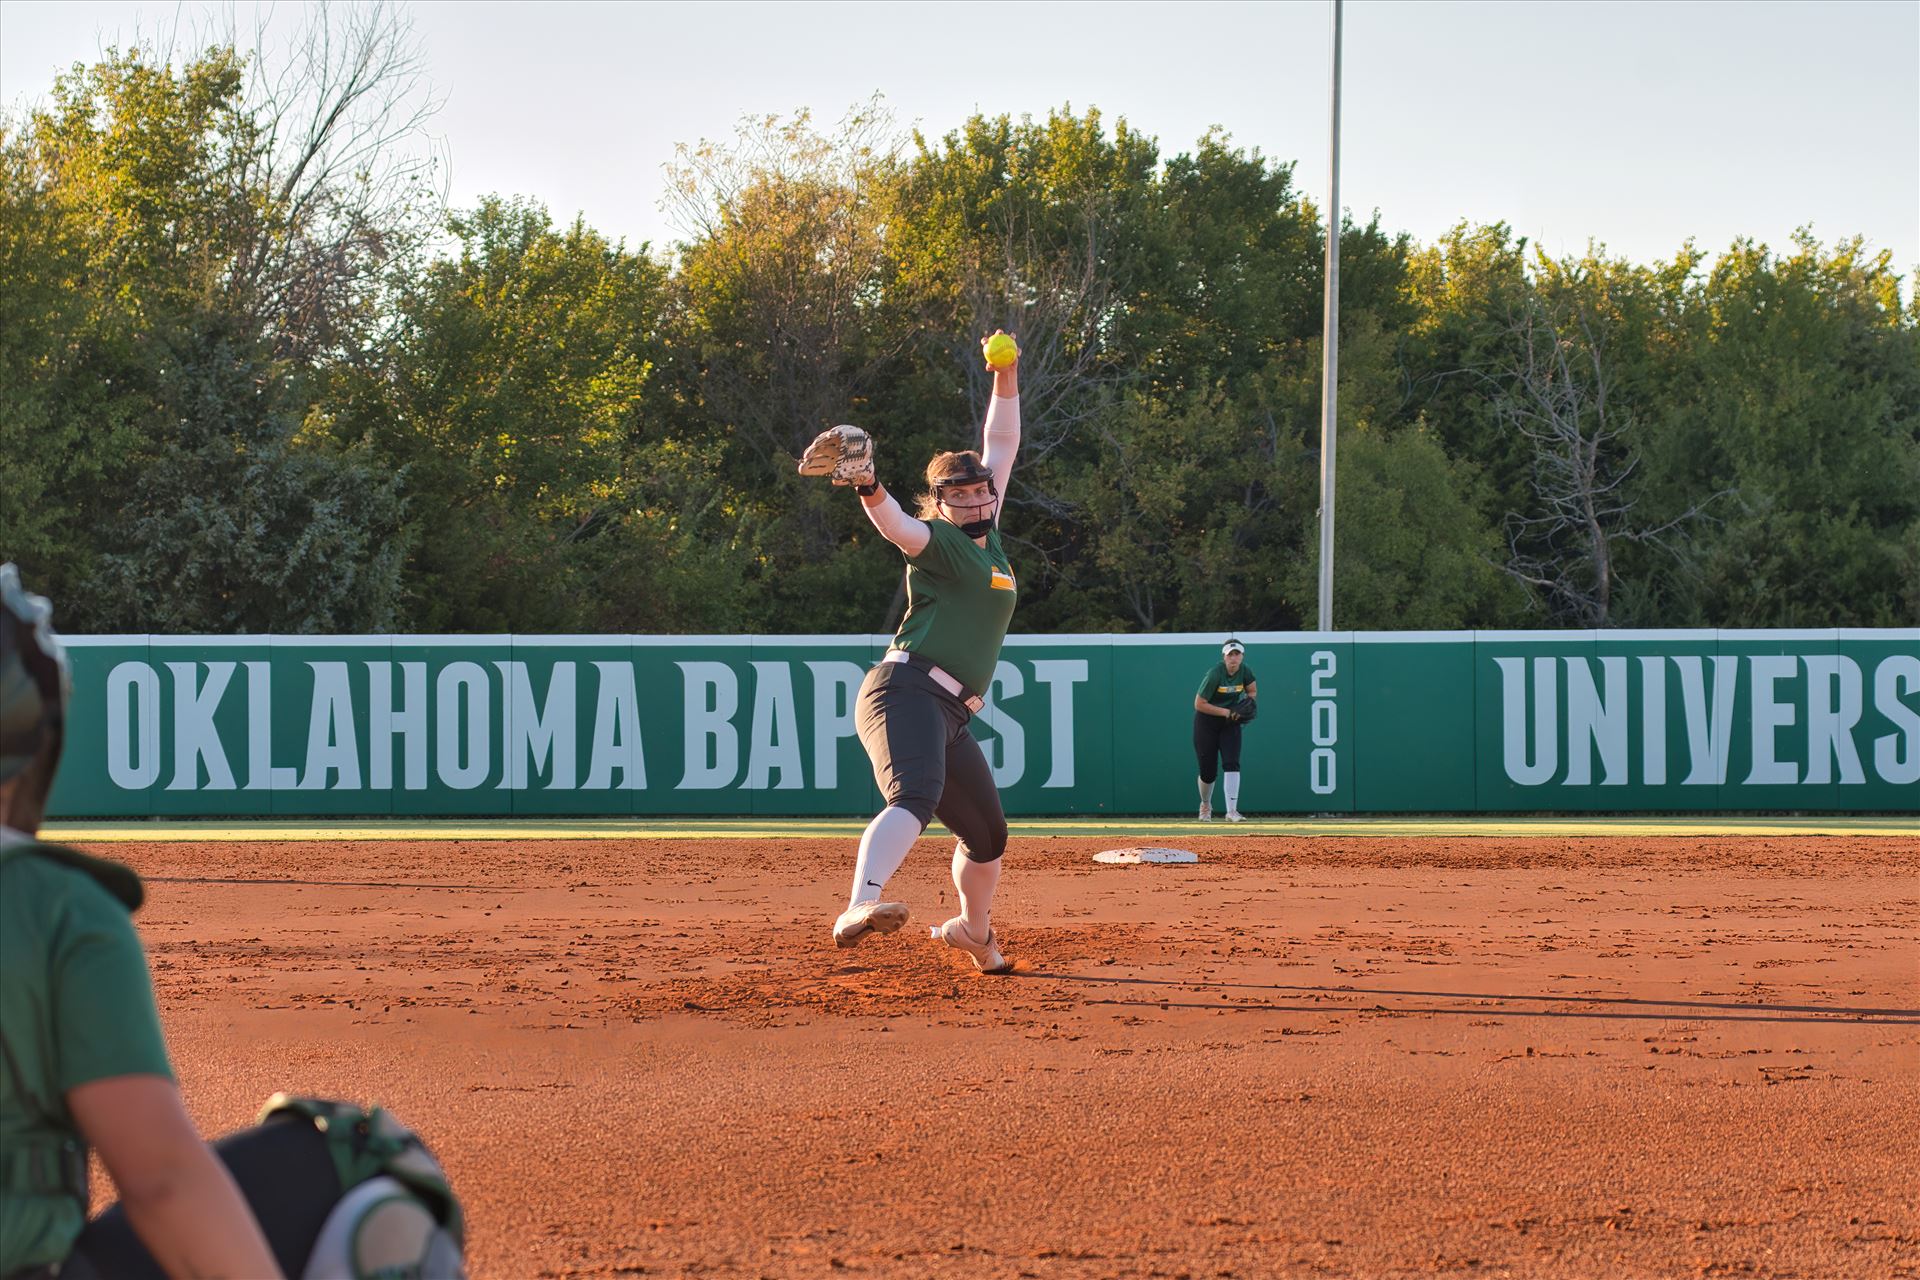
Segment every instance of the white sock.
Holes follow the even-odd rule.
[[[1238,812],[1237,799],[1239,791],[1240,773],[1236,772],[1224,772],[1222,776],[1228,813]]]
[[[923,828],[918,818],[903,808],[889,806],[881,811],[869,824],[861,838],[849,906],[879,900],[887,880],[898,870]]]
[[[957,843],[952,866],[953,880],[960,899],[961,917],[968,933],[978,942],[984,942],[991,933],[990,916],[992,899],[1000,875],[1001,859],[979,863],[966,857],[963,846]]]
[[[1201,804],[1210,808],[1212,799],[1213,783],[1200,778],[1198,786]]]

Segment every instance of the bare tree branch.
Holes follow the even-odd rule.
[[[1657,527],[1639,527],[1633,517],[1639,499],[1628,488],[1639,462],[1623,439],[1631,424],[1630,413],[1619,408],[1609,326],[1604,317],[1582,299],[1551,298],[1537,285],[1510,317],[1504,362],[1490,375],[1496,419],[1530,445],[1534,511],[1508,513],[1504,525],[1510,551],[1504,572],[1545,595],[1551,613],[1582,626],[1605,626],[1610,618],[1616,578],[1615,542],[1645,542],[1666,547],[1661,536],[1702,517],[1707,505],[1723,494],[1714,494]]]
[[[442,104],[427,88],[425,54],[406,11],[388,0],[360,4],[312,6],[304,23],[284,44],[273,40],[270,14],[258,21],[249,41],[251,146],[235,158],[239,182],[268,196],[263,213],[232,267],[234,299],[261,319],[280,356],[296,359],[351,355],[355,336],[380,321],[383,295],[397,261],[426,246],[444,212],[447,176],[443,143],[427,134],[427,123]],[[230,12],[227,42],[242,46]]]

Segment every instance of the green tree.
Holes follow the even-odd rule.
[[[1722,486],[1733,490],[1734,508],[1701,548],[1701,612],[1722,626],[1913,625],[1920,617],[1914,563],[1920,540],[1920,325],[1903,313],[1889,253],[1868,254],[1858,239],[1826,249],[1803,231],[1791,253],[1777,256],[1747,241],[1720,257],[1699,290],[1703,332],[1691,358],[1691,393],[1679,410],[1703,423],[1710,445],[1690,452],[1678,483],[1694,490]]]
[[[1050,603],[1065,625],[1114,630],[1258,629],[1277,625],[1290,616],[1284,548],[1299,546],[1296,513],[1313,502],[1311,464],[1295,436],[1272,414],[1246,412],[1220,392],[1210,396],[1184,395],[1174,404],[1131,396],[1100,436],[1098,450],[1070,479],[1067,491],[1081,515],[1088,552],[1073,570],[1078,577]]]
[[[461,246],[458,258],[440,260],[401,296],[403,323],[387,376],[362,380],[332,431],[346,438],[364,434],[389,467],[406,471],[417,544],[407,569],[411,616],[420,627],[453,630],[725,629],[743,601],[739,532],[730,522],[712,448],[672,436],[645,411],[665,270],[644,253],[610,242],[580,221],[558,229],[539,205],[491,198],[449,223]]]
[[[1392,432],[1365,429],[1344,433],[1338,447],[1340,474],[1336,503],[1334,615],[1341,629],[1445,629],[1502,625],[1525,605],[1521,590],[1498,568],[1501,550],[1499,534],[1476,506],[1472,465],[1450,461],[1433,433],[1419,425]],[[1297,600],[1317,598],[1317,562],[1304,556],[1293,564],[1286,583]]]
[[[915,298],[924,338],[897,394],[923,422],[978,421],[987,383],[974,373],[959,401],[952,372],[982,330],[1003,325],[1021,335],[1024,448],[1009,504],[1008,529],[1018,551],[1038,566],[1024,577],[1023,626],[1298,626],[1301,613],[1283,585],[1312,523],[1322,240],[1315,211],[1293,191],[1290,170],[1211,132],[1193,151],[1162,160],[1157,143],[1118,121],[1109,133],[1099,113],[1060,111],[1043,120],[979,117],[935,144],[922,137],[899,187],[891,243],[896,279]],[[1358,339],[1399,320],[1406,240],[1382,235],[1377,223],[1342,230],[1349,270],[1347,326]],[[1344,378],[1367,405],[1392,390],[1390,350],[1366,344]]]
[[[1147,387],[1147,371],[1137,357],[1169,256],[1156,232],[1158,145],[1120,120],[1109,130],[1100,113],[1059,110],[1043,119],[977,116],[938,140],[919,135],[895,189],[888,221],[892,308],[915,332],[909,363],[876,410],[892,439],[899,438],[917,491],[920,467],[936,451],[976,446],[992,385],[977,355],[980,335],[1004,327],[1021,342],[1023,444],[1002,524],[1023,574],[1022,626],[1046,627],[1108,608],[1103,580],[1114,570],[1100,566],[1082,497],[1095,451],[1128,415],[1128,396]]]
[[[898,556],[879,540],[849,495],[797,476],[794,464],[808,440],[826,427],[849,420],[879,430],[881,471],[891,480],[904,455],[900,439],[876,420],[875,406],[887,403],[906,331],[884,318],[885,190],[894,177],[891,119],[870,103],[823,134],[807,114],[744,120],[730,146],[706,141],[682,149],[670,175],[669,205],[683,231],[663,322],[659,403],[676,433],[714,458],[718,468],[705,487],[719,499],[740,556],[736,625],[757,629],[868,631],[880,627],[900,574]]]
[[[0,138],[4,170],[0,232],[9,269],[8,330],[0,354],[10,375],[0,396],[9,461],[22,497],[0,511],[0,536],[61,600],[69,625],[147,630],[162,616],[220,620],[221,628],[306,630],[374,619],[391,620],[392,485],[369,477],[350,457],[322,457],[296,430],[306,414],[310,367],[277,349],[301,318],[286,307],[260,307],[259,245],[284,233],[273,190],[254,180],[274,141],[245,106],[245,67],[230,49],[216,48],[176,68],[136,48],[60,77],[50,103]],[[226,546],[209,508],[193,517],[160,509],[191,487],[183,455],[208,476],[205,498],[237,503],[238,542]],[[265,568],[275,563],[312,567],[311,548],[323,545],[334,559],[332,579],[354,584],[354,606],[335,599],[326,587],[294,592]],[[155,614],[138,612],[153,597],[130,586],[135,580],[171,582],[179,599]],[[320,524],[263,518],[259,501],[272,492]],[[229,571],[168,570],[183,564],[205,565],[238,556]],[[267,574],[253,587],[235,577],[242,560]],[[308,601],[317,612],[305,620],[286,613],[289,601]],[[262,465],[285,468],[285,476],[262,476]],[[222,405],[209,397],[215,388],[235,398]]]
[[[87,243],[46,185],[29,137],[16,129],[0,134],[0,339],[0,454],[6,458],[4,500],[0,500],[0,553],[20,561],[34,580],[69,597],[69,586],[85,581],[96,566],[93,533],[140,437],[132,424],[144,404],[125,302],[115,290],[92,288]]]
[[[843,420],[875,432],[881,478],[910,503],[931,453],[975,444],[991,386],[976,343],[995,327],[1020,336],[1025,440],[1005,514],[1029,629],[1282,629],[1315,624],[1322,278],[1327,217],[1294,189],[1292,170],[1213,131],[1178,153],[1099,110],[975,117],[943,136],[900,135],[877,99],[825,130],[804,115],[746,120],[732,140],[683,148],[667,196],[686,239],[665,259],[553,221],[536,202],[496,200],[438,222],[417,44],[398,10],[375,5],[317,14],[283,76],[216,47],[177,66],[137,48],[63,75],[47,108],[0,121],[0,442],[8,461],[0,540],[81,628],[876,631],[898,607],[899,562],[846,495],[794,475],[793,459],[814,432]],[[1503,224],[1457,226],[1426,247],[1384,230],[1343,218],[1337,605],[1341,625],[1872,625],[1920,620],[1920,301],[1904,306],[1889,256],[1801,234],[1784,254],[1742,240],[1713,261],[1690,243],[1663,262],[1539,254]],[[446,227],[455,247],[428,261],[429,233]]]
[[[1450,457],[1472,460],[1483,472],[1493,519],[1525,505],[1528,493],[1529,453],[1523,440],[1499,428],[1495,403],[1498,393],[1493,372],[1509,362],[1510,337],[1533,299],[1526,240],[1499,223],[1475,227],[1462,222],[1410,255],[1404,293],[1413,313],[1399,340],[1404,395],[1399,417],[1427,422]]]
[[[148,454],[142,441],[157,385],[151,340],[208,293],[203,259],[217,255],[226,193],[220,176],[236,125],[240,70],[230,54],[215,53],[174,74],[136,50],[59,77],[49,106],[8,127],[0,144],[0,253],[4,253],[6,288],[0,290],[0,353],[7,375],[0,383],[0,430],[8,458],[9,500],[0,506],[0,540],[61,597],[69,621],[87,616],[95,594],[88,586],[100,552],[98,536],[128,475]]]
[[[364,454],[303,447],[294,389],[274,371],[257,339],[216,316],[182,329],[161,361],[154,414],[143,426],[146,457],[116,497],[86,622],[101,630],[229,634],[253,632],[314,633],[388,632],[401,625],[400,569],[405,555],[399,478]]]

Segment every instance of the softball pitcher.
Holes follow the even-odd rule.
[[[1017,600],[1017,585],[999,533],[998,518],[1020,440],[1016,345],[998,331],[983,341],[983,355],[994,375],[994,392],[984,425],[982,450],[938,453],[925,470],[928,488],[911,517],[875,478],[872,439],[857,427],[840,425],[816,436],[799,465],[802,475],[830,475],[834,484],[854,486],[870,522],[906,556],[908,607],[888,651],[862,682],[855,723],[887,806],[869,823],[860,842],[848,908],[834,923],[835,944],[851,948],[870,934],[897,931],[909,917],[906,903],[881,901],[884,887],[933,816],[958,836],[951,869],[962,913],[931,931],[934,938],[967,953],[983,973],[1008,972],[989,917],[1008,831],[997,789],[980,746],[967,730],[972,716],[982,707]]]
[[[1253,719],[1257,709],[1256,675],[1244,660],[1244,646],[1231,637],[1222,645],[1222,658],[1208,672],[1195,695],[1193,737],[1198,766],[1199,821],[1212,821],[1212,789],[1217,775],[1223,774],[1227,822],[1244,821],[1238,807],[1241,764],[1242,725]]]

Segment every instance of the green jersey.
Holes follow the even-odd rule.
[[[893,647],[918,654],[949,672],[973,693],[984,694],[989,687],[1017,599],[1017,586],[997,528],[989,532],[983,548],[945,519],[927,521],[931,536],[926,547],[907,561],[908,608],[893,641]]]
[[[63,1174],[63,1166],[85,1148],[64,1097],[75,1086],[120,1075],[171,1076],[144,951],[131,923],[130,910],[140,902],[140,883],[130,870],[58,847],[27,841],[0,846],[0,1093],[0,1275],[66,1259],[85,1222],[85,1205]]]
[[[1237,674],[1229,674],[1224,661],[1215,663],[1197,691],[1198,698],[1217,706],[1227,706],[1240,700],[1249,686],[1255,683],[1256,677],[1251,667],[1243,660]]]

